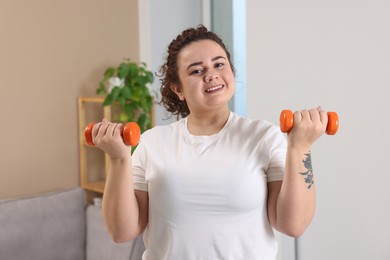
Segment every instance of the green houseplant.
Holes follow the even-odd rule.
[[[99,83],[99,87],[96,93],[100,95],[106,95],[102,106],[116,105],[119,106],[120,110],[117,116],[114,120],[124,123],[132,121],[138,123],[142,132],[152,127],[151,116],[151,111],[153,103],[153,99],[147,85],[153,83],[154,79],[152,72],[147,70],[145,63],[136,63],[127,59],[116,67],[110,67],[105,70],[103,79]]]

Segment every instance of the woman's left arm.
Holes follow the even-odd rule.
[[[294,237],[298,237],[302,235],[311,222],[315,212],[316,202],[316,198],[310,149],[312,144],[325,132],[328,120],[326,112],[319,108],[307,110],[294,113],[294,127],[288,135],[288,142],[285,169],[285,173],[282,181],[268,182],[268,215],[271,225],[277,230],[287,235]]]

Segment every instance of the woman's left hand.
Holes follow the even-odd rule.
[[[303,147],[309,149],[314,142],[325,132],[328,123],[328,119],[327,112],[322,110],[320,106],[312,109],[299,111],[294,112],[294,124],[292,129],[288,135],[288,142],[290,146],[299,147]]]

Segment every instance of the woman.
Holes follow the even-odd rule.
[[[122,242],[134,239],[143,232],[146,249],[142,259],[196,260],[201,259],[276,259],[277,245],[273,234],[272,227],[285,234],[295,237],[300,236],[311,222],[315,211],[315,190],[312,176],[310,148],[314,141],[324,133],[327,123],[327,114],[319,108],[294,112],[294,126],[286,139],[277,127],[264,120],[252,120],[238,116],[229,110],[228,103],[235,91],[235,76],[229,52],[219,37],[202,26],[183,31],[169,46],[166,62],[161,68],[161,83],[162,103],[167,110],[182,119],[167,126],[158,126],[144,133],[134,155],[129,157],[129,149],[123,142],[120,135],[122,125],[104,121],[93,128],[94,143],[110,156],[110,170],[106,184],[103,201],[103,214],[106,225],[115,242]]]

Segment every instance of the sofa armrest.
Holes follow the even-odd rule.
[[[87,220],[87,233],[86,260],[104,260],[108,259],[113,260],[141,260],[145,247],[142,239],[142,235],[135,240],[124,243],[119,244],[113,242],[106,229],[103,223],[102,211],[100,207],[92,205],[88,205],[86,214]]]

